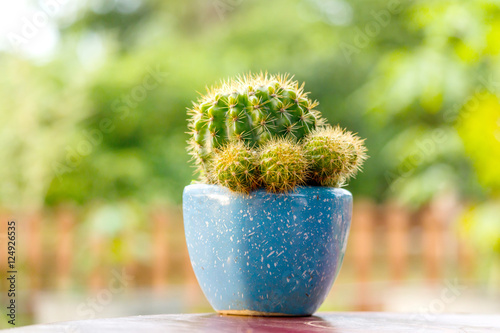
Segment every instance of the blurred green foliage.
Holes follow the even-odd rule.
[[[141,202],[180,202],[183,187],[191,181],[193,169],[189,165],[185,149],[186,109],[204,87],[225,78],[250,71],[288,72],[306,83],[306,90],[321,103],[319,108],[332,124],[339,124],[366,137],[370,157],[363,172],[347,187],[357,196],[367,196],[379,200],[394,198],[419,207],[443,191],[458,193],[460,198],[475,205],[500,200],[500,174],[498,170],[500,135],[500,106],[498,102],[500,83],[500,10],[496,1],[349,1],[340,0],[212,1],[97,1],[83,3],[70,20],[61,19],[59,43],[53,57],[43,62],[30,60],[18,54],[0,53],[1,140],[0,199],[3,205],[40,206],[71,202],[81,205],[98,200],[113,202],[132,199]]]

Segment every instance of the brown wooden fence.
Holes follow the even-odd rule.
[[[164,209],[158,208],[148,208],[146,218],[140,223],[141,234],[133,227],[124,228],[118,235],[110,238],[105,235],[86,232],[79,219],[85,213],[80,210],[66,207],[41,211],[14,214],[4,211],[0,215],[3,224],[0,237],[4,250],[0,251],[0,272],[6,272],[6,221],[13,217],[17,222],[17,268],[20,273],[21,283],[31,290],[95,290],[105,287],[110,275],[111,267],[118,269],[124,267],[133,278],[131,287],[147,287],[159,292],[179,284],[193,286],[191,297],[196,298],[199,291],[189,260],[183,232],[181,212],[179,208]],[[398,283],[411,277],[420,279],[432,284],[443,278],[446,270],[453,269],[462,279],[470,279],[474,271],[473,251],[471,245],[457,237],[454,212],[457,208],[445,209],[436,204],[426,206],[415,212],[393,203],[378,205],[368,200],[356,200],[354,209],[351,232],[343,269],[358,286],[360,302],[368,291],[370,282],[376,279],[388,280]],[[5,279],[1,280],[3,291],[5,286]]]

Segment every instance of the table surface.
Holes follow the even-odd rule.
[[[310,317],[263,317],[223,316],[215,314],[188,314],[154,315],[76,321],[19,327],[7,331],[20,333],[25,332],[76,333],[125,332],[239,332],[243,333],[268,332],[403,332],[500,332],[500,315],[452,314],[415,314],[364,312],[329,312],[319,313]]]

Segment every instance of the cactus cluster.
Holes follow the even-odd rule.
[[[342,186],[359,171],[366,157],[366,150],[361,139],[351,133],[339,128],[325,125],[319,111],[314,109],[319,103],[308,98],[303,86],[287,75],[271,75],[261,73],[256,75],[250,74],[225,81],[218,86],[207,89],[207,94],[201,97],[190,110],[189,132],[191,136],[188,147],[199,172],[201,181],[224,186],[236,192],[248,193],[254,189],[264,187],[271,192],[286,192],[294,189],[296,185]]]

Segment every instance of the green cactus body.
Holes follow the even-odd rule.
[[[318,129],[306,138],[303,145],[306,157],[308,161],[310,172],[310,183],[325,186],[333,186],[338,187],[342,185],[357,173],[366,157],[363,141],[351,133],[343,130],[338,127],[327,127]]]
[[[248,193],[256,187],[258,179],[257,170],[257,160],[256,153],[251,151],[243,142],[239,141],[235,142],[230,142],[220,149],[216,150],[212,163],[214,181],[223,186],[237,192]]]
[[[288,192],[298,185],[342,186],[359,171],[366,157],[366,149],[363,144],[364,140],[338,127],[323,126],[324,122],[318,111],[314,110],[318,103],[309,99],[302,86],[285,75],[270,75],[261,73],[256,75],[250,74],[224,82],[219,86],[207,90],[207,94],[201,97],[189,112],[191,116],[189,126],[191,137],[189,141],[189,151],[195,161],[202,182],[222,185],[236,192],[246,193],[263,186],[270,192]]]
[[[192,137],[190,141],[190,151],[202,171],[209,173],[209,162],[213,156],[214,150],[222,147],[227,143],[233,141],[242,141],[249,147],[257,148],[273,137],[285,137],[297,142],[313,131],[321,122],[319,114],[314,108],[318,104],[309,99],[303,89],[303,85],[299,87],[298,83],[284,76],[262,74],[256,75],[249,75],[224,83],[219,87],[213,88],[194,105],[190,112],[192,116],[189,127]]]
[[[307,177],[307,161],[301,146],[289,139],[281,138],[269,140],[261,149],[259,160],[260,174],[261,172],[260,180],[262,184],[269,192],[286,192],[291,190],[297,185],[305,184]]]

